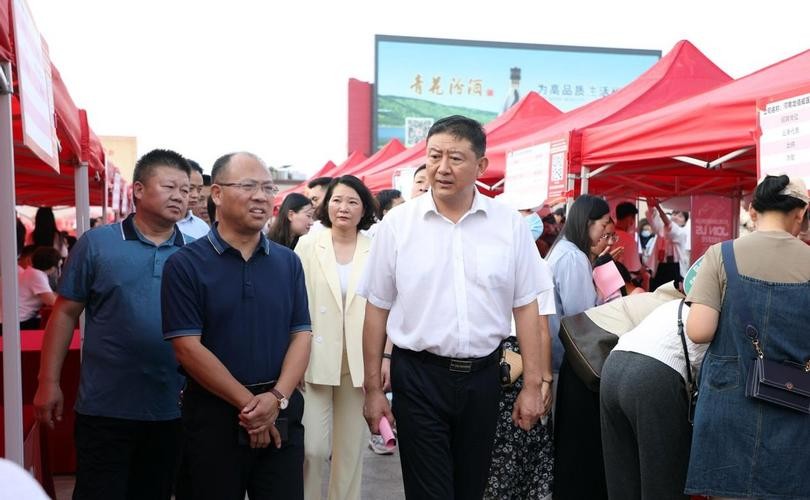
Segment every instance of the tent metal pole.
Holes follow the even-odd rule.
[[[615,165],[615,163],[610,163],[612,164],[607,164],[592,171],[589,175],[590,177],[594,177],[609,169]]]
[[[76,166],[74,174],[75,201],[76,207],[76,236],[78,240],[89,228],[89,191],[88,162],[82,161]],[[85,316],[83,311],[79,321],[80,337],[80,342],[83,348],[83,344],[85,329]]]
[[[566,189],[566,193],[570,193],[575,189],[576,174],[568,173]],[[568,214],[572,205],[574,201],[574,197],[566,194],[566,214]]]
[[[689,164],[704,168],[710,168],[710,163],[706,161],[686,156],[674,156],[673,159]]]
[[[581,183],[580,194],[588,194],[589,188],[589,184],[590,168],[586,166],[581,166]]]
[[[752,147],[745,147],[729,153],[719,158],[714,160],[709,163],[709,168],[715,168],[719,166],[728,161],[738,157],[746,153],[752,149]]]
[[[108,174],[109,174],[107,161],[105,157],[104,165],[103,186],[103,196],[102,219],[102,225],[107,224],[108,206],[109,202],[109,197]]]
[[[89,189],[88,162],[83,161],[78,163],[74,173],[75,200],[76,204],[76,224],[77,222],[76,235],[78,239],[81,235],[89,229]]]
[[[24,466],[24,442],[21,366],[21,351],[18,306],[18,283],[16,238],[8,237],[16,234],[16,211],[12,119],[12,107],[11,64],[3,61],[0,65],[2,76],[0,83],[0,234],[8,236],[0,239],[0,273],[4,277],[2,281],[3,359],[3,386],[5,457],[21,466]]]

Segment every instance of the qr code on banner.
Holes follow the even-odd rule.
[[[564,160],[564,153],[558,153],[551,156],[550,174],[550,178],[551,182],[563,180]]]
[[[431,126],[432,126],[435,121],[431,118],[411,117],[405,117],[405,146],[409,147],[414,145],[420,141],[425,139]]]

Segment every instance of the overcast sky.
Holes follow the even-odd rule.
[[[668,50],[680,39],[688,39],[735,79],[809,48],[807,16],[810,4],[802,1],[748,2],[718,0],[646,1],[457,1],[425,0],[397,1],[264,1],[230,0],[222,2],[157,0],[28,0],[36,23],[49,44],[50,53],[78,106],[87,109],[91,125],[98,135],[130,135],[138,138],[139,155],[155,147],[169,147],[199,161],[207,171],[217,156],[236,149],[258,153],[271,165],[291,164],[309,174],[330,159],[339,164],[347,155],[347,82],[350,77],[372,82],[374,75],[374,34],[545,44]]]

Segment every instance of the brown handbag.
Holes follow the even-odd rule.
[[[619,338],[616,334],[610,332],[600,327],[589,318],[587,314],[584,312],[562,318],[560,327],[559,336],[565,348],[566,359],[576,374],[591,391],[598,392],[599,390],[601,371],[605,361],[610,353],[617,343]]]

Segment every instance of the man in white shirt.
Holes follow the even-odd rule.
[[[198,239],[207,235],[210,229],[209,225],[202,219],[193,213],[200,201],[204,186],[203,171],[199,164],[192,160],[187,160],[191,168],[190,182],[191,181],[188,199],[188,211],[186,217],[177,222],[178,227],[182,233],[194,239]]]
[[[380,225],[357,294],[367,299],[364,328],[365,416],[372,433],[378,433],[380,418],[396,419],[406,497],[423,499],[481,498],[488,475],[501,391],[498,378],[501,341],[510,335],[510,317],[514,314],[524,365],[524,387],[514,405],[513,420],[527,431],[551,408],[550,337],[539,334],[537,297],[542,293],[545,278],[528,227],[517,212],[478,193],[474,182],[487,168],[485,132],[478,122],[458,115],[438,120],[430,129],[427,140],[427,171],[431,191],[389,213]],[[386,331],[394,345],[391,369],[394,413],[383,393],[380,372]]]
[[[662,234],[671,245],[671,253],[667,251],[666,259],[679,263],[679,276],[681,280],[686,274],[690,267],[691,235],[691,225],[689,221],[689,213],[685,211],[673,211],[671,217],[667,215],[661,206],[658,200],[654,198],[648,198],[648,204],[651,208],[648,214],[648,219],[657,233]],[[660,219],[654,216],[653,208],[658,214]]]

